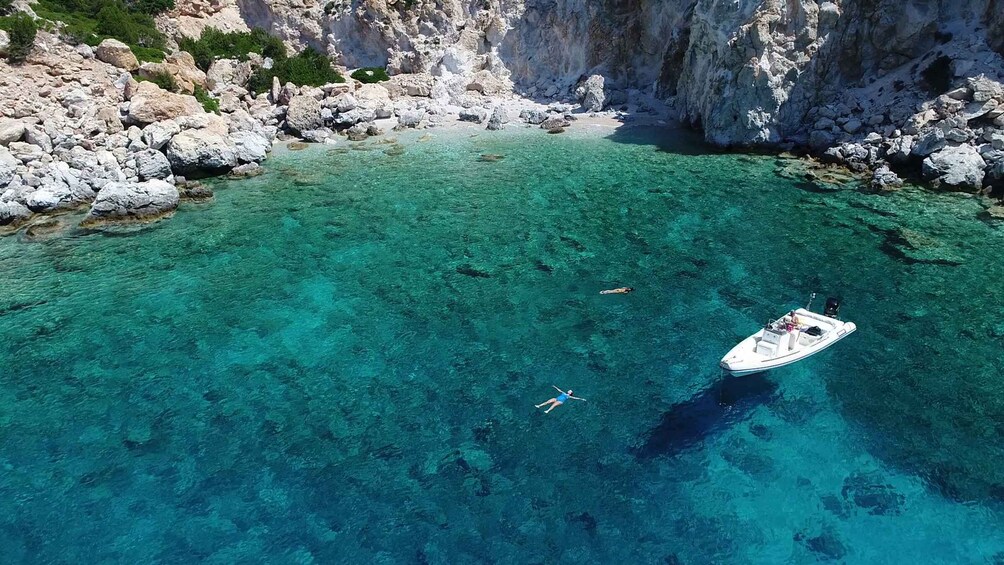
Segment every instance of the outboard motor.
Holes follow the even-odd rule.
[[[828,297],[826,301],[825,308],[823,314],[828,317],[835,318],[839,318],[839,314],[840,302],[838,298],[832,297]]]

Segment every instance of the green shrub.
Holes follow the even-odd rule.
[[[220,114],[219,101],[211,96],[205,89],[198,85],[195,86],[194,94],[195,98],[201,103],[206,112]]]
[[[33,18],[27,14],[19,12],[9,18],[8,29],[10,44],[8,48],[8,60],[12,63],[20,63],[24,61],[30,53],[33,47],[38,28]]]
[[[170,73],[163,71],[156,73],[149,77],[137,77],[137,80],[144,81],[148,81],[154,83],[162,89],[171,92],[177,92],[179,88],[175,78]]]
[[[156,15],[174,8],[175,4],[174,0],[128,0],[128,5],[131,11],[152,15]]]
[[[128,3],[124,3],[120,0],[111,1],[103,0],[40,0],[33,7],[37,15],[45,20],[58,21],[65,23],[62,33],[69,41],[95,46],[109,36],[132,46],[150,48],[163,48],[165,40],[162,34],[157,30],[152,16],[157,4],[164,5],[173,4],[173,0],[140,0],[132,0]]]
[[[165,59],[165,54],[163,50],[156,48],[142,47],[135,45],[130,45],[130,50],[136,55],[138,60],[142,62],[161,62]]]
[[[351,78],[367,84],[383,81],[388,81],[389,77],[384,68],[376,67],[365,67],[357,70],[351,74]]]
[[[301,86],[319,86],[330,83],[340,83],[346,80],[332,67],[329,59],[312,48],[309,48],[299,54],[290,58],[276,59],[272,69],[260,69],[253,74],[249,83],[249,88],[256,93],[266,92],[271,86],[273,77],[278,77],[281,84],[289,82]]]
[[[224,58],[247,60],[250,53],[257,53],[275,60],[286,58],[286,48],[280,39],[270,36],[264,29],[256,28],[249,32],[237,32],[227,33],[211,27],[205,29],[198,40],[183,38],[179,43],[179,48],[192,54],[198,67],[204,71],[208,70],[214,60]]]

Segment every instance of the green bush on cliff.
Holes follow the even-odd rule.
[[[206,112],[218,114],[220,113],[219,105],[219,101],[211,96],[205,89],[198,85],[195,85],[194,92],[194,96],[202,105]]]
[[[150,61],[163,61],[165,39],[155,26],[153,15],[174,7],[174,0],[129,0],[124,2],[120,0],[40,0],[32,7],[41,19],[65,23],[60,33],[69,41],[95,46],[107,38],[113,38],[127,44],[140,59]]]
[[[228,33],[209,27],[204,30],[198,40],[183,38],[179,43],[179,48],[192,54],[198,67],[207,72],[214,60],[224,58],[232,59],[247,60],[250,53],[256,53],[274,60],[286,58],[286,49],[280,39],[270,36],[264,29],[256,28],[249,32],[234,32]]]
[[[12,63],[20,63],[24,61],[30,53],[33,47],[38,28],[33,18],[24,13],[17,13],[7,19],[5,27],[9,35],[10,45],[9,43],[7,58]]]
[[[380,67],[366,67],[356,70],[351,74],[351,78],[363,83],[375,83],[383,81],[388,81],[389,77],[385,69]]]
[[[145,81],[153,83],[165,91],[174,92],[179,92],[179,87],[176,80],[173,75],[165,71],[161,71],[149,77],[145,77],[134,75],[137,81]]]
[[[249,88],[256,93],[266,92],[271,86],[273,77],[278,77],[280,83],[284,84],[288,82],[301,86],[319,86],[330,83],[340,83],[346,81],[331,65],[330,59],[313,49],[309,48],[293,57],[280,59],[276,59],[271,69],[258,69],[252,76],[249,82]]]

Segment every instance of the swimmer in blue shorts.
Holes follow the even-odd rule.
[[[539,408],[549,405],[551,406],[544,413],[548,413],[555,408],[565,403],[568,399],[572,399],[586,401],[584,398],[575,397],[572,395],[573,391],[569,390],[566,392],[557,387],[552,385],[560,394],[556,397],[548,400],[534,407]]]

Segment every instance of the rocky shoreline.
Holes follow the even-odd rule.
[[[32,222],[36,216],[89,208],[83,227],[93,228],[111,223],[151,221],[171,214],[182,198],[207,198],[207,190],[193,181],[204,176],[227,175],[238,178],[256,175],[275,143],[293,141],[329,144],[360,141],[398,129],[448,127],[458,124],[498,131],[511,123],[559,134],[583,117],[595,116],[622,121],[681,121],[703,126],[680,95],[660,95],[658,88],[634,88],[599,74],[581,75],[573,82],[541,79],[530,85],[515,83],[494,52],[473,56],[462,33],[458,45],[410,58],[402,50],[390,56],[391,80],[367,85],[355,80],[312,87],[274,82],[267,92],[256,94],[247,89],[254,70],[273,62],[253,53],[246,60],[218,59],[203,73],[189,53],[177,50],[160,63],[140,63],[127,45],[107,39],[96,48],[66,43],[59,35],[42,31],[25,63],[16,67],[0,61],[0,230],[11,232]],[[924,100],[914,89],[881,105],[882,87],[875,87],[861,98],[806,108],[800,127],[783,134],[766,125],[762,135],[726,135],[728,128],[704,117],[705,138],[719,146],[795,152],[867,177],[875,191],[896,190],[908,178],[939,188],[998,196],[1004,183],[1004,84],[985,74],[966,75],[1000,59],[991,53],[983,63],[950,69],[949,90]],[[197,32],[200,9],[211,16],[213,8],[180,1],[188,11],[182,20]],[[219,110],[209,113],[193,95],[198,88],[209,93]],[[180,92],[168,92],[149,80],[169,74]],[[481,21],[473,32],[488,39],[495,24]],[[1004,216],[1004,207],[987,203],[992,217]],[[831,25],[823,14],[817,14],[818,26]],[[37,90],[38,96],[25,96],[25,84]],[[736,104],[749,102],[736,92]],[[917,65],[914,75],[928,72]]]
[[[537,102],[512,95],[489,74],[475,76],[459,97],[432,98],[438,81],[430,74],[399,75],[384,83],[365,84],[352,80],[312,88],[274,82],[270,91],[256,95],[245,88],[255,67],[270,62],[253,54],[249,61],[217,60],[205,74],[186,52],[175,52],[164,63],[140,64],[125,45],[109,39],[96,48],[68,45],[53,34],[40,33],[33,53],[23,66],[0,65],[0,112],[0,225],[9,232],[27,224],[37,216],[90,207],[82,227],[95,228],[104,224],[154,220],[171,214],[178,205],[179,196],[206,191],[191,180],[220,174],[239,178],[257,175],[274,143],[296,141],[330,144],[365,140],[390,130],[442,127],[463,123],[497,131],[512,123],[559,133],[581,116],[595,115],[605,105],[602,77],[585,80],[579,93],[582,104],[566,101]],[[219,114],[207,112],[193,96],[166,91],[152,82],[137,79],[161,72],[170,73],[183,90],[204,88],[218,100]],[[35,84],[40,95],[31,99],[17,96],[22,84]],[[598,114],[613,118],[613,111]]]

